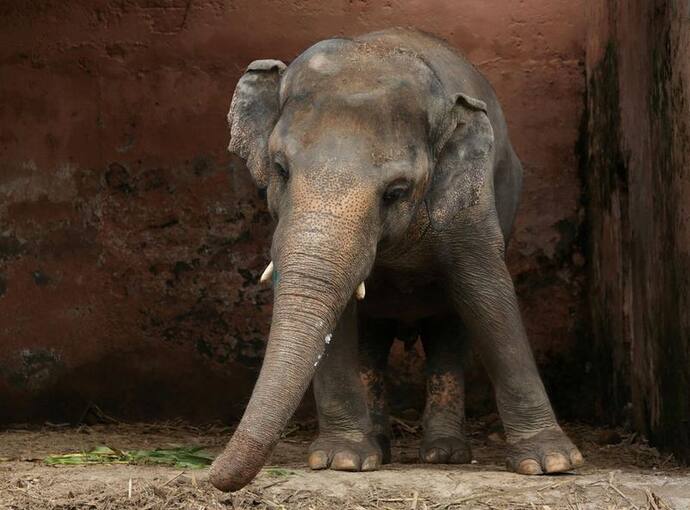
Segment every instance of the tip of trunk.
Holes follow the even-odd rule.
[[[210,468],[209,479],[212,485],[223,492],[234,492],[249,484],[262,468],[267,458],[273,449],[273,445],[265,445],[249,437],[237,430],[223,452],[217,457]]]

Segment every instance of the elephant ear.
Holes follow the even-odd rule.
[[[253,178],[258,187],[267,188],[270,165],[267,147],[269,137],[279,117],[279,89],[281,76],[286,67],[283,62],[276,60],[256,60],[250,64],[236,86],[227,118],[231,134],[228,150],[245,160]]]
[[[482,101],[463,94],[457,94],[438,132],[434,149],[437,158],[431,185],[427,196],[430,218],[434,227],[441,230],[447,227],[460,211],[473,206],[479,202],[481,194],[492,175],[491,171],[493,160],[494,138],[493,130],[487,114],[486,104]]]

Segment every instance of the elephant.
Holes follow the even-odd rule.
[[[559,426],[539,374],[522,321],[513,284],[504,257],[521,192],[523,168],[510,143],[503,113],[491,85],[471,64],[440,38],[411,29],[394,28],[349,38],[337,37],[316,43],[287,65],[277,60],[254,60],[235,87],[228,118],[231,137],[228,150],[244,160],[258,188],[265,189],[269,211],[277,222],[270,249],[271,262],[261,279],[273,282],[274,302],[271,326],[262,368],[244,415],[227,446],[211,466],[209,479],[216,488],[232,492],[248,484],[263,466],[313,379],[320,434],[309,449],[308,465],[312,468],[371,472],[390,460],[390,426],[382,381],[391,342],[405,333],[421,337],[428,367],[427,394],[419,459],[429,463],[466,463],[472,458],[465,432],[463,363],[470,342],[489,374],[506,436],[508,470],[529,475],[569,471],[583,464],[583,456]]]

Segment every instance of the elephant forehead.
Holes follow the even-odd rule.
[[[315,176],[334,173],[339,174],[382,175],[411,173],[419,167],[423,170],[427,168],[428,156],[424,137],[419,135],[409,123],[403,123],[399,130],[385,124],[387,122],[373,120],[365,124],[359,121],[349,121],[346,115],[339,115],[317,123],[287,123],[274,133],[270,142],[271,153],[282,153],[294,171],[308,173]]]
[[[332,137],[342,138],[344,143],[356,137],[358,142],[367,141],[367,145],[376,142],[382,143],[387,146],[418,140],[426,137],[429,123],[428,111],[425,98],[419,95],[409,83],[400,82],[393,86],[378,86],[370,88],[355,88],[335,90],[336,84],[332,87],[318,90],[289,102],[283,110],[276,130],[277,134],[290,138],[297,138],[303,145],[308,145],[317,140]]]
[[[309,69],[319,74],[323,74],[330,75],[335,74],[341,70],[341,63],[331,56],[326,54],[319,53],[314,55],[308,60],[307,65]]]
[[[422,106],[414,103],[413,99],[401,105],[385,100],[365,102],[360,97],[353,101],[351,96],[328,95],[324,94],[291,103],[283,111],[269,141],[271,152],[281,152],[291,158],[306,152],[315,152],[325,159],[337,155],[344,159],[359,158],[364,151],[375,161],[401,159],[407,156],[401,153],[409,146],[415,149],[426,140],[427,118]]]
[[[281,82],[280,94],[282,105],[291,97],[307,96],[325,91],[331,94],[350,97],[352,102],[372,102],[388,95],[394,96],[402,87],[412,89],[421,97],[428,94],[437,92],[438,81],[433,72],[416,53],[408,49],[364,42],[340,42],[335,45],[332,41],[328,44],[316,45],[299,56],[288,68]]]

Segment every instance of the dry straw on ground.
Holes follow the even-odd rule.
[[[431,466],[415,464],[419,425],[399,419],[395,421],[394,463],[377,472],[360,474],[327,471],[313,472],[305,469],[306,449],[315,432],[312,424],[292,424],[267,467],[249,486],[235,494],[221,494],[207,483],[207,469],[189,469],[137,461],[132,464],[101,464],[50,466],[43,461],[47,455],[86,451],[102,444],[119,451],[167,449],[188,445],[206,445],[211,452],[216,452],[228,438],[230,430],[224,426],[193,427],[182,424],[132,425],[114,424],[75,428],[52,426],[35,429],[17,427],[0,433],[0,509],[70,510],[83,509],[166,509],[304,509],[323,510],[340,509],[443,510],[447,509],[546,510],[632,509],[661,510],[690,508],[690,470],[677,465],[671,456],[662,455],[636,436],[616,431],[599,430],[584,426],[569,426],[568,430],[587,458],[588,463],[577,475],[569,474],[551,477],[523,477],[506,472],[502,465],[502,440],[500,434],[488,433],[490,419],[472,423],[470,429],[476,464],[461,466]]]

